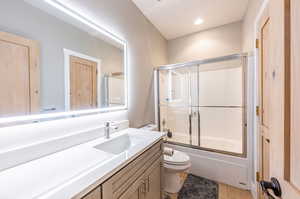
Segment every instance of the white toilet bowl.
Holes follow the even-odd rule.
[[[180,173],[185,172],[189,171],[188,170],[191,166],[190,157],[186,154],[182,152],[174,150],[174,154],[172,156],[164,155],[164,191],[168,193],[178,193],[182,187],[184,182],[184,180],[180,177]]]

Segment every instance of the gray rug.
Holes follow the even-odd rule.
[[[189,174],[183,186],[183,187],[179,193],[178,199],[218,199],[218,185],[216,182],[200,177]]]

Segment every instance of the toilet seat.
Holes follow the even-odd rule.
[[[174,150],[174,152],[172,156],[164,155],[164,163],[168,165],[181,166],[185,166],[190,165],[190,157],[186,154],[182,152]]]
[[[170,171],[168,172],[175,172],[175,173],[179,172],[183,172],[187,170],[191,167],[191,163],[187,163],[186,165],[175,165],[164,163],[164,168],[168,170]]]

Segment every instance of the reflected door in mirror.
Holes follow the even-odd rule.
[[[70,92],[71,108],[73,110],[79,110],[86,109],[97,108],[97,63],[92,61],[77,57],[71,55],[70,62],[70,78],[71,94]]]
[[[39,77],[38,54],[37,42],[11,34],[3,32],[0,32],[0,105],[0,117],[13,116],[29,114],[33,112],[38,112],[39,108]]]
[[[104,110],[108,111],[111,107],[120,109],[126,107],[127,88],[126,77],[126,63],[125,42],[111,34],[106,29],[103,33],[97,24],[83,23],[86,19],[74,9],[66,5],[55,6],[47,1],[31,0],[10,0],[1,2],[0,11],[0,89],[0,117],[10,117],[34,114],[38,113],[42,114],[55,113],[49,116],[59,115],[64,112],[96,109],[100,112]],[[73,116],[84,112],[62,114]],[[104,81],[106,76],[110,77],[112,81]],[[66,9],[75,15],[68,15]]]

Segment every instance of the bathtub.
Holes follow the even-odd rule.
[[[177,143],[180,145],[181,143],[185,145],[199,146],[199,142],[200,142],[200,147],[203,148],[222,151],[233,153],[242,154],[243,150],[243,142],[241,137],[240,140],[236,139],[230,139],[222,137],[205,136],[201,136],[199,140],[198,136],[193,136],[191,137],[188,135],[180,133],[174,133],[172,138],[168,138],[167,140],[168,142]]]

